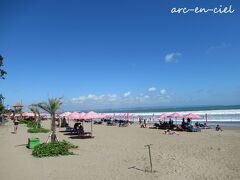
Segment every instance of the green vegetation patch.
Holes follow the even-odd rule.
[[[26,120],[23,119],[19,121],[19,124],[28,124],[28,122],[30,121]]]
[[[43,157],[50,157],[59,156],[70,155],[74,155],[74,153],[69,151],[70,149],[74,148],[78,148],[78,146],[76,146],[64,140],[62,141],[56,142],[44,143],[37,146],[33,149],[32,155],[36,157],[42,158]]]
[[[30,128],[41,128],[41,124],[40,124],[37,122],[33,122],[29,121],[27,124],[27,127]]]
[[[49,129],[41,128],[31,128],[27,130],[29,131],[27,132],[32,133],[47,133],[51,131]]]

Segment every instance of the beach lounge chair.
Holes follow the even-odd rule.
[[[119,125],[119,127],[127,127],[128,125],[128,123],[126,122],[120,122]]]
[[[153,127],[149,127],[149,129],[160,129],[160,124],[156,123],[154,123]]]
[[[98,120],[94,121],[94,124],[102,124],[102,121],[96,121]]]
[[[107,122],[107,126],[116,126],[116,123],[112,122]]]
[[[94,138],[94,135],[93,137],[91,132],[80,132],[75,136],[71,136],[68,138],[75,139],[85,139]]]
[[[73,128],[68,126],[69,127],[66,127],[65,131],[59,131],[62,132],[66,132],[68,133],[63,135],[69,135],[78,134],[78,130],[79,126],[80,125],[82,124],[78,122],[76,123],[75,123]]]

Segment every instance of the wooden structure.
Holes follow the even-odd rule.
[[[14,119],[16,115],[17,119],[19,116],[21,120],[22,118],[22,111],[23,105],[20,103],[18,102],[13,106],[14,110],[13,115],[13,119]]]

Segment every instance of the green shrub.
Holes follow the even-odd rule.
[[[19,124],[28,124],[28,122],[30,121],[26,120],[23,119],[19,121]]]
[[[50,157],[64,155],[71,155],[75,154],[73,152],[69,152],[69,149],[73,148],[77,148],[77,146],[75,146],[68,142],[64,140],[62,141],[56,142],[44,143],[39,145],[34,148],[32,154],[33,156],[41,158],[42,157]]]
[[[37,122],[33,122],[29,121],[27,124],[27,127],[32,128],[41,128],[41,124],[40,124]]]
[[[29,131],[27,132],[32,133],[47,133],[51,131],[49,129],[41,128],[31,128],[27,130]]]

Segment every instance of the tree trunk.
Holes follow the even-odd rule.
[[[34,122],[37,122],[37,117],[35,112],[34,115]]]
[[[52,118],[51,129],[52,133],[51,138],[51,142],[55,142],[56,140],[56,127],[55,114],[52,114]]]
[[[40,114],[38,114],[38,118],[37,123],[38,121],[38,127],[41,128],[41,118]]]

